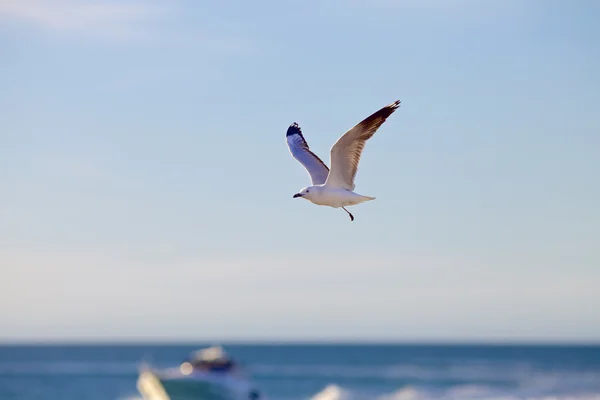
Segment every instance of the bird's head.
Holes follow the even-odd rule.
[[[293,198],[300,198],[311,199],[315,192],[316,192],[316,188],[312,187],[307,187],[303,189],[299,192],[293,195]]]

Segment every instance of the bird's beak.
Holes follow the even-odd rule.
[[[297,193],[293,195],[293,198],[296,198],[304,196],[300,193]]]

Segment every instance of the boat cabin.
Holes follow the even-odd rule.
[[[192,353],[192,355],[185,361],[192,367],[194,371],[213,372],[230,372],[236,367],[236,363],[226,354],[220,346],[215,346]]]

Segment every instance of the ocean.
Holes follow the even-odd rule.
[[[313,399],[318,400],[375,399],[379,400],[478,399],[510,400],[514,399],[579,400],[600,400],[600,346],[429,345],[257,345],[223,344],[224,349],[247,368],[257,386],[269,400]],[[0,345],[0,400],[92,400],[141,399],[135,385],[139,363],[144,360],[161,367],[177,365],[191,352],[211,344],[179,345],[141,345]]]

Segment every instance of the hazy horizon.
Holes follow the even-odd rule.
[[[221,345],[225,347],[230,346],[330,346],[365,346],[438,347],[481,347],[575,347],[600,347],[600,341],[579,339],[573,340],[566,339],[558,340],[533,339],[525,340],[514,339],[510,340],[498,339],[463,339],[449,340],[435,339],[431,340],[421,339],[403,339],[399,340],[387,339],[296,339],[292,338],[284,339],[255,339],[251,340],[237,339],[184,339],[137,339],[133,338],[123,339],[95,339],[86,339],[24,340],[0,340],[0,346],[114,346],[118,347],[125,346],[173,346],[177,347],[184,346],[206,346]]]

